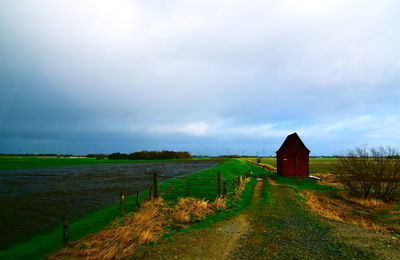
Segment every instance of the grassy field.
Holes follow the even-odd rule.
[[[335,158],[310,158],[309,162],[310,172],[311,173],[322,173],[331,172],[335,161],[338,160]],[[276,167],[276,158],[272,158],[271,157],[267,158],[261,158],[261,163],[264,163],[269,164]],[[255,161],[258,159],[256,158],[251,158],[251,160]]]
[[[6,250],[0,251],[0,259],[42,259],[51,252],[56,250],[62,247],[62,231],[60,222],[60,227],[56,228],[48,233],[39,235],[25,242],[16,245]],[[69,228],[71,241],[76,240],[88,234],[97,232],[117,218],[119,213],[119,204],[117,203],[92,213],[85,217],[71,223]],[[222,178],[231,182],[235,177],[243,174],[252,169],[255,173],[263,171],[262,169],[242,160],[235,159],[223,162],[213,168],[185,176],[189,178],[216,178],[216,174],[219,170],[222,174]],[[224,218],[230,215],[234,214],[248,203],[250,197],[251,191],[246,189],[244,197],[248,199],[236,201],[228,201],[229,210],[211,217],[203,222],[197,224],[190,228],[199,228]],[[178,187],[182,178],[178,178],[161,184],[160,189],[161,194],[165,193],[163,196],[167,201],[174,202],[177,198],[186,196],[185,191],[172,193],[166,192],[171,187]],[[136,197],[130,197],[125,200],[127,206],[127,212],[133,212],[136,202]],[[203,197],[207,197],[211,194],[215,194],[213,189],[206,189],[203,193]],[[141,199],[144,200],[149,193],[146,191],[141,194]],[[229,192],[232,191],[232,185],[229,185]],[[249,186],[254,185],[254,179]]]
[[[89,165],[108,164],[138,163],[149,162],[176,161],[189,160],[209,159],[207,158],[181,159],[161,160],[110,160],[106,159],[102,160],[98,160],[95,158],[80,157],[74,158],[51,157],[31,156],[0,156],[0,170],[18,169],[29,168],[44,168],[48,167],[71,166]]]

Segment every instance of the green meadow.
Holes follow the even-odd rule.
[[[335,158],[310,158],[309,162],[310,172],[311,173],[322,173],[331,172],[333,168],[334,164],[337,159]],[[261,163],[269,164],[273,166],[276,166],[276,158],[272,157],[267,157],[269,158],[261,158]],[[257,160],[257,158],[252,158],[253,162]]]
[[[175,161],[192,160],[207,159],[209,158],[180,159],[158,160],[107,160],[109,159],[97,160],[96,158],[80,157],[53,157],[31,156],[0,156],[0,170],[20,169],[29,168],[45,168],[49,167],[72,166],[90,165],[109,164],[114,164],[137,163],[152,162]]]

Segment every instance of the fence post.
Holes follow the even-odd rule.
[[[149,187],[149,196],[150,200],[153,200],[153,193],[152,188],[153,188],[151,184]]]
[[[221,196],[222,194],[222,176],[221,172],[218,172],[217,175],[217,196]]]
[[[137,191],[136,194],[136,206],[139,208],[141,206],[140,197],[140,191]]]
[[[188,178],[187,181],[187,196],[190,196],[191,182],[190,178]]]
[[[153,180],[154,198],[156,198],[156,200],[159,196],[159,173],[157,172],[156,171],[153,175]]]
[[[235,194],[236,186],[236,180],[235,177],[232,181],[232,185],[233,191]]]
[[[125,197],[123,192],[120,192],[120,215],[121,217],[125,216],[125,208],[124,201]]]
[[[226,197],[227,195],[227,190],[228,186],[227,188],[228,184],[226,180],[225,180],[223,184],[223,196]]]
[[[237,178],[237,187],[240,188],[241,179],[238,175]]]
[[[64,216],[63,223],[63,243],[64,247],[66,246],[69,241],[69,222],[67,218],[65,217]]]

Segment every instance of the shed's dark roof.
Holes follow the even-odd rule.
[[[281,152],[290,142],[293,139],[297,139],[299,140],[301,145],[309,152],[311,151],[304,145],[304,144],[297,133],[296,132],[294,133],[287,136],[287,137],[281,146],[276,152],[277,153]]]

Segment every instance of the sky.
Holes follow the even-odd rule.
[[[288,135],[296,131],[313,155],[335,155],[359,145],[388,145],[400,149],[400,103],[400,2],[395,0],[247,0],[150,1],[142,0],[1,0],[0,5],[0,153],[68,153],[75,154],[129,152],[144,150],[166,150],[187,151],[197,155],[241,154],[262,156],[273,155]]]

